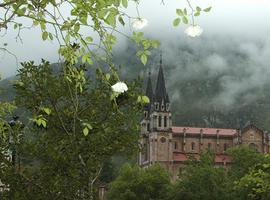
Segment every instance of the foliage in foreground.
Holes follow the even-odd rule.
[[[146,169],[141,170],[137,167],[126,166],[122,171],[119,177],[110,185],[108,195],[108,200],[120,199],[123,200],[139,200],[144,199],[161,200],[207,200],[211,199],[216,200],[269,200],[270,178],[270,160],[268,155],[257,154],[253,149],[248,149],[247,147],[231,148],[230,153],[235,161],[229,169],[214,166],[214,158],[211,152],[201,153],[200,162],[194,159],[189,160],[179,175],[180,178],[174,183],[167,181],[166,172],[158,166],[152,166]],[[247,161],[247,163],[242,163],[243,161]],[[240,162],[242,165],[242,169],[240,166]],[[240,170],[238,175],[237,170]]]
[[[168,193],[169,188],[170,184],[170,177],[167,171],[159,165],[155,165],[151,167],[142,170],[137,166],[125,165],[122,169],[120,175],[109,187],[110,189],[106,197],[111,200],[136,200],[138,199],[143,200],[147,200],[151,199],[156,200],[160,200],[165,199]]]
[[[38,67],[32,62],[24,63],[18,74],[19,79],[16,83],[16,103],[20,108],[24,108],[30,117],[24,129],[15,131],[22,136],[20,142],[15,145],[16,153],[20,158],[20,165],[18,159],[16,165],[5,164],[0,168],[1,180],[9,189],[2,193],[3,199],[9,198],[18,200],[41,199],[94,199],[100,176],[106,162],[115,154],[119,154],[132,156],[137,151],[138,129],[137,122],[143,103],[138,101],[138,96],[142,96],[139,81],[128,82],[129,90],[121,94],[117,94],[112,91],[111,86],[119,81],[116,70],[111,66],[111,70],[106,72],[99,68],[95,70],[88,70],[83,66],[76,67],[66,64],[56,72],[52,70],[50,63],[43,61]]]

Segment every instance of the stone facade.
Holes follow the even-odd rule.
[[[231,158],[225,152],[228,148],[240,145],[246,145],[256,149],[260,153],[270,153],[270,133],[266,132],[251,124],[240,130],[232,129],[209,128],[187,127],[177,127],[172,125],[172,123],[169,98],[166,90],[162,66],[162,61],[160,61],[160,65],[155,93],[154,91],[153,93],[151,80],[149,75],[147,86],[146,94],[150,99],[150,103],[144,107],[144,115],[141,121],[141,137],[140,142],[142,149],[139,155],[139,162],[140,166],[145,167],[157,163],[163,166],[171,172],[174,180],[176,179],[182,166],[189,156],[193,156],[198,159],[201,152],[210,149],[215,153],[215,164],[218,166],[228,166],[231,162]]]

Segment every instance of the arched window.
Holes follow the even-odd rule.
[[[158,126],[161,127],[161,123],[162,119],[160,115],[158,118]]]
[[[166,110],[169,111],[169,103],[166,103]]]
[[[147,113],[148,115],[147,111],[144,111],[144,117],[147,118]]]
[[[155,104],[155,109],[158,110],[159,108],[159,103],[157,101]]]
[[[167,116],[164,116],[164,127],[167,127]]]
[[[191,144],[191,150],[194,151],[195,149],[195,143],[193,141]]]
[[[176,142],[174,142],[174,149],[178,149],[178,143]]]
[[[161,109],[163,112],[164,110],[164,104],[162,102]]]
[[[160,141],[161,143],[165,143],[166,142],[166,138],[165,137],[161,137]]]

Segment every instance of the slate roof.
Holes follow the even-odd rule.
[[[190,127],[172,127],[172,130],[173,134],[184,134],[184,130],[187,134],[200,134],[201,132],[202,131],[204,135],[217,135],[217,131],[220,136],[235,136],[237,134],[237,130],[235,129],[228,129],[212,128],[208,128]]]
[[[189,158],[189,156],[193,156],[196,160],[199,160],[200,159],[200,155],[198,153],[190,154],[182,152],[174,152],[173,155],[173,159],[174,161],[178,161],[183,162],[188,160]],[[216,154],[215,157],[215,163],[222,163],[226,162],[227,163],[231,163],[232,161],[232,160],[231,156],[224,154]]]

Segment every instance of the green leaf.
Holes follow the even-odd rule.
[[[87,22],[87,16],[84,16],[80,17],[79,21],[83,24],[85,24],[86,26]]]
[[[88,42],[93,42],[93,38],[89,36],[84,39]]]
[[[108,72],[105,76],[107,81],[109,81],[110,78],[110,74]]]
[[[44,22],[40,22],[40,24],[41,30],[45,30],[46,28],[46,24]]]
[[[114,27],[116,25],[115,14],[114,12],[109,12],[111,13],[107,16],[106,21],[106,23]]]
[[[143,102],[142,101],[142,96],[138,96],[137,101],[139,103]]]
[[[70,35],[68,35],[70,34],[66,35],[65,40],[66,43],[69,43],[70,41]]]
[[[85,135],[86,137],[89,133],[89,130],[86,126],[83,130],[84,137]]]
[[[128,6],[128,1],[126,0],[122,0],[122,4],[126,9]]]
[[[87,59],[87,63],[91,65],[93,65],[93,62],[91,58],[89,56]]]
[[[184,12],[184,15],[187,15],[187,9],[185,8],[183,12]]]
[[[174,26],[178,26],[180,24],[181,20],[180,18],[176,18],[175,20],[174,18],[173,25]]]
[[[143,103],[147,104],[151,102],[150,101],[148,97],[146,96],[142,96],[141,98]]]
[[[48,115],[52,114],[51,113],[51,109],[49,108],[43,108],[43,111]]]
[[[186,24],[188,23],[188,19],[185,15],[182,19],[183,23]]]
[[[40,126],[42,122],[42,121],[43,120],[39,119],[37,120],[36,121],[37,125]]]
[[[205,12],[209,12],[210,11],[212,7],[207,7],[209,8],[205,8],[203,11]]]
[[[48,31],[47,33],[46,31],[42,33],[42,39],[45,40],[48,38]]]
[[[88,57],[88,55],[86,53],[82,58],[82,63],[85,63]]]
[[[52,33],[49,33],[49,37],[52,41],[53,40],[53,36]]]
[[[46,128],[47,124],[45,120],[41,120],[41,123],[44,128]]]
[[[196,17],[200,15],[200,12],[196,12],[194,15],[195,17],[196,15]]]
[[[123,19],[121,15],[120,17],[119,15],[118,20],[124,27],[125,23]]]
[[[184,15],[183,11],[180,9],[176,9],[176,11],[177,15],[182,16]]]
[[[141,61],[145,66],[147,62],[147,58],[146,54],[142,54],[140,58]]]
[[[196,9],[197,12],[200,12],[202,9],[201,8],[197,6]]]
[[[78,23],[76,23],[74,27],[74,32],[77,33],[79,32],[80,28],[80,24]]]

